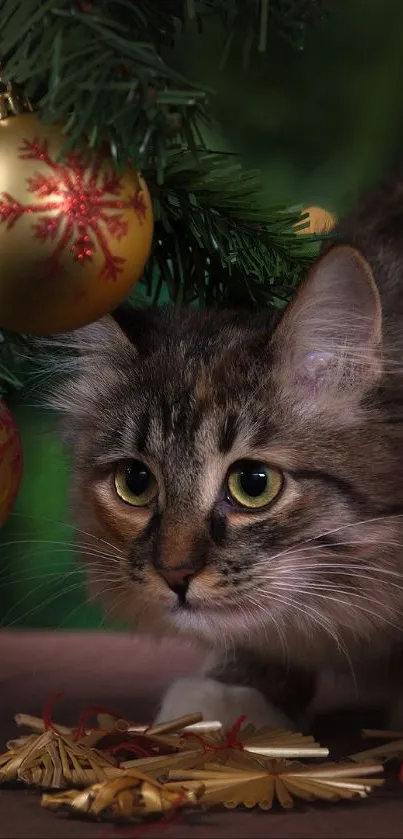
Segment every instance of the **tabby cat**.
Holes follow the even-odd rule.
[[[403,185],[393,182],[366,197],[351,218],[339,227],[278,324],[271,315],[171,309],[119,312],[75,333],[66,340],[74,352],[69,374],[52,401],[61,416],[62,434],[72,460],[72,505],[93,594],[103,599],[107,613],[129,621],[134,631],[192,638],[205,645],[207,661],[203,676],[174,683],[162,703],[160,719],[200,709],[207,717],[232,722],[240,712],[257,723],[288,725],[313,704],[322,669],[349,674],[358,692],[383,683],[385,708],[399,715],[399,675],[403,612]]]

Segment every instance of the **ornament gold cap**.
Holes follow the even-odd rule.
[[[5,81],[0,77],[0,121],[10,117],[20,115],[24,113],[32,113],[34,109],[29,99],[25,96],[23,94],[16,84],[10,81]]]

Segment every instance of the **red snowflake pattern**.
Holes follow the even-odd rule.
[[[107,236],[118,242],[129,233],[129,223],[120,211],[133,210],[141,222],[145,219],[146,207],[142,190],[125,199],[120,198],[122,188],[121,177],[112,172],[101,172],[102,159],[98,156],[88,168],[84,158],[78,154],[70,154],[62,164],[52,159],[48,151],[48,143],[36,140],[24,140],[19,150],[19,159],[24,160],[36,160],[46,164],[49,170],[47,175],[37,172],[27,179],[28,191],[42,200],[38,203],[22,204],[7,192],[1,193],[0,208],[0,224],[4,222],[10,231],[23,215],[39,216],[32,226],[35,236],[43,242],[55,240],[55,246],[51,255],[47,260],[50,275],[54,276],[61,272],[60,257],[68,246],[78,264],[84,264],[92,259],[99,247],[103,256],[103,264],[99,275],[100,279],[115,281],[122,271],[126,260],[113,254],[110,249]],[[57,216],[51,213],[58,210]]]

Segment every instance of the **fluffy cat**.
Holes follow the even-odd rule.
[[[336,232],[337,242],[326,249],[278,323],[266,314],[164,309],[117,313],[71,335],[65,342],[76,354],[69,376],[54,395],[53,404],[60,413],[63,438],[72,458],[72,511],[81,535],[80,551],[87,564],[91,590],[104,601],[108,613],[129,621],[134,630],[159,635],[177,634],[203,642],[209,655],[204,675],[174,684],[164,699],[159,719],[201,709],[205,716],[231,722],[241,712],[257,723],[288,725],[312,704],[319,673],[326,667],[352,674],[358,686],[383,682],[389,707],[399,709],[403,611],[403,187],[393,183],[364,199],[354,216]]]

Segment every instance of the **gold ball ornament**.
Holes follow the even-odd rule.
[[[18,429],[11,413],[5,404],[4,400],[0,399],[0,527],[4,524],[11,511],[17,496],[21,481],[23,464],[22,449],[22,445]]]
[[[35,114],[24,114],[0,120],[0,328],[37,335],[62,332],[77,328],[97,319],[113,309],[127,297],[134,283],[139,280],[151,250],[153,231],[152,203],[145,181],[135,172],[116,173],[109,158],[102,156],[90,157],[86,151],[74,152],[59,160],[64,137],[59,127],[42,125]]]
[[[307,226],[302,229],[300,229],[296,232],[303,234],[317,234],[317,235],[329,233],[335,226],[337,219],[331,212],[319,207],[309,207],[304,210],[304,213],[307,213],[309,217],[303,221]]]

